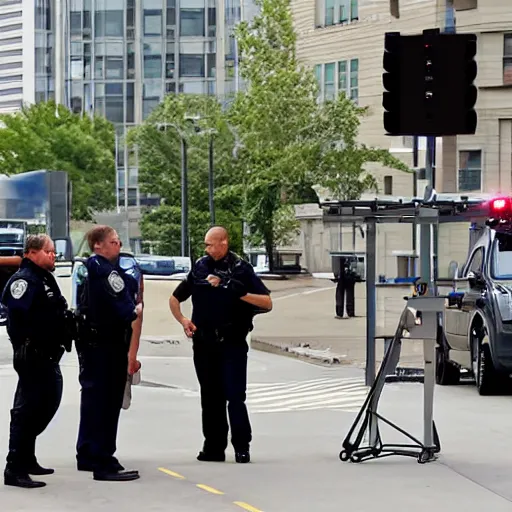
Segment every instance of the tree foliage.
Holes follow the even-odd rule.
[[[365,164],[374,161],[403,170],[409,169],[386,151],[367,147],[356,142],[361,118],[367,112],[342,94],[334,100],[319,104],[317,100],[318,86],[313,72],[298,62],[295,50],[296,39],[289,0],[258,0],[260,14],[250,23],[241,23],[236,30],[241,56],[240,71],[248,89],[238,94],[229,113],[230,120],[237,128],[243,147],[240,156],[240,165],[244,170],[241,182],[235,186],[245,194],[245,215],[254,235],[264,240],[271,270],[273,265],[273,251],[276,244],[274,225],[282,203],[292,199],[299,203],[305,190],[310,191],[303,199],[310,200],[311,186],[318,184],[328,187],[340,198],[357,199],[364,191],[376,188],[376,180],[365,168]]]
[[[71,113],[67,108],[52,101],[22,108],[18,113],[0,115],[0,121],[3,126],[0,130],[0,173],[14,174],[41,169],[66,171],[72,184],[72,217],[79,220],[89,220],[93,211],[107,210],[115,206],[115,157],[114,152],[115,142],[114,129],[111,123],[100,117],[91,118]]]

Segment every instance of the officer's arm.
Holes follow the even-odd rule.
[[[118,272],[114,270],[107,275],[106,276],[102,275],[102,283],[107,305],[112,312],[121,322],[130,324],[136,320],[139,316],[136,312],[135,307],[135,303],[133,299],[130,295],[130,292],[123,279]]]
[[[39,289],[38,283],[30,280],[22,279],[18,279],[11,282],[8,289],[4,295],[3,301],[8,309],[10,336],[15,339],[12,340],[21,342],[28,338],[32,338],[34,334],[34,328],[37,333],[37,327],[34,323],[32,308]]]
[[[191,296],[192,292],[191,278],[190,273],[185,280],[181,281],[174,291],[169,300],[169,305],[171,312],[176,320],[181,324],[183,324],[183,321],[188,319],[181,313],[181,303],[187,300]]]
[[[245,271],[247,282],[246,288],[248,292],[240,297],[243,301],[262,309],[270,311],[273,307],[272,300],[270,296],[270,292],[259,277],[255,274],[252,267],[247,266]]]

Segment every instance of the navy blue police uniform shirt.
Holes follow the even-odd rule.
[[[192,321],[198,328],[207,329],[213,329],[232,326],[250,331],[253,327],[253,317],[256,311],[254,306],[244,301],[230,290],[229,279],[235,279],[243,284],[246,292],[268,296],[270,292],[255,273],[253,267],[230,251],[223,259],[216,261],[208,255],[200,258],[184,280],[178,285],[173,294],[179,302],[183,302],[192,297]],[[222,280],[218,287],[211,286],[206,279],[209,274],[215,275]]]
[[[13,344],[22,343],[28,340],[44,343],[46,341],[57,342],[64,331],[65,319],[64,315],[67,308],[67,303],[61,292],[53,274],[35,264],[31,260],[24,258],[21,263],[20,268],[9,280],[4,289],[2,296],[2,303],[7,309],[7,332]]]
[[[119,266],[118,262],[113,263],[102,256],[95,254],[87,259],[86,264],[88,275],[88,318],[93,328],[112,331],[128,327],[136,318],[133,288],[132,277],[126,275],[125,271]]]

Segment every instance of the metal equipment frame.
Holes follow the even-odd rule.
[[[436,295],[432,272],[432,259],[429,255],[427,264],[422,264],[422,272],[428,265],[427,274],[421,276],[428,279],[425,297],[403,297],[408,301],[401,317],[393,339],[388,348],[376,378],[375,371],[376,275],[376,225],[380,223],[411,223],[432,229],[432,225],[444,222],[473,222],[486,217],[486,212],[480,206],[490,198],[471,198],[464,196],[437,195],[433,189],[427,188],[424,199],[414,198],[408,200],[382,201],[378,200],[364,201],[326,201],[319,204],[324,210],[324,222],[347,223],[359,222],[367,225],[366,248],[366,303],[367,307],[366,330],[367,336],[366,385],[371,387],[366,399],[342,444],[343,449],[339,455],[342,461],[360,462],[367,459],[396,455],[416,457],[420,464],[434,460],[441,447],[433,416],[435,377],[435,352],[439,315],[443,314],[445,297]],[[378,404],[388,375],[395,371],[400,355],[404,330],[409,332],[409,339],[423,339],[424,353],[424,415],[424,438],[422,442],[378,413]],[[383,444],[379,429],[379,419],[411,440],[415,444]],[[363,438],[368,431],[369,443],[363,446]],[[360,425],[354,440],[352,435]]]

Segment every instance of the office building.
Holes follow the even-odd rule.
[[[22,104],[48,100],[54,96],[53,36],[51,30],[52,22],[50,8],[51,0],[0,0],[0,113],[10,113],[19,110]]]
[[[297,56],[314,69],[320,86],[320,101],[343,92],[359,104],[369,108],[369,113],[362,121],[359,138],[364,144],[390,149],[412,167],[412,137],[390,137],[385,135],[383,124],[382,86],[384,33],[398,31],[404,34],[419,34],[425,29],[442,28],[454,21],[458,33],[476,33],[478,37],[478,75],[476,81],[479,90],[477,103],[478,125],[476,135],[438,138],[437,144],[436,169],[436,189],[441,192],[458,192],[466,194],[494,193],[499,192],[510,194],[512,187],[512,13],[501,0],[400,0],[364,2],[360,0],[291,0],[297,38]],[[393,276],[396,271],[396,251],[407,249],[414,253],[410,230],[404,227],[387,227],[381,229],[386,232],[379,242],[379,273]],[[411,175],[376,166],[373,170],[379,182],[381,195],[406,196],[413,193],[413,179]],[[463,262],[467,251],[467,234],[455,236],[456,227],[440,235],[438,261],[451,258]],[[399,6],[399,18],[392,17],[389,6]],[[420,151],[418,167],[423,167],[425,153]],[[358,247],[364,248],[364,240]],[[441,274],[447,270],[440,267]]]

